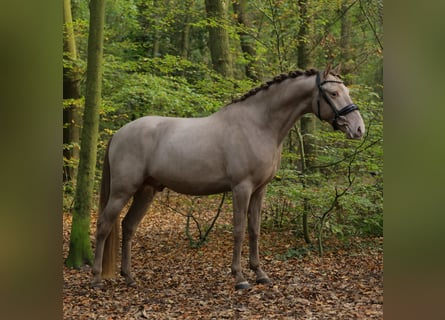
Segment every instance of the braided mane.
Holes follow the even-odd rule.
[[[271,85],[282,82],[283,81],[290,78],[294,78],[302,76],[310,76],[314,75],[319,71],[314,69],[308,69],[310,70],[302,71],[300,70],[292,71],[287,74],[283,73],[264,83],[258,87],[252,89],[241,97],[233,99],[232,102],[233,103],[239,102],[244,100],[254,95],[260,91],[267,90]]]

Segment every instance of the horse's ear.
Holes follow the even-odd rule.
[[[332,64],[330,63],[328,63],[323,73],[323,78],[325,78],[326,79],[329,74],[330,73],[332,68]]]
[[[341,74],[341,70],[342,68],[341,64],[339,64],[334,68],[333,67],[332,72],[337,75],[340,75]]]

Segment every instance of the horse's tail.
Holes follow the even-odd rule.
[[[115,276],[118,251],[119,243],[119,226],[120,222],[118,216],[113,224],[110,232],[105,242],[103,255],[102,266],[102,277],[105,279],[113,278]],[[101,185],[99,207],[99,214],[102,215],[106,205],[109,199],[110,193],[110,175],[109,152],[111,142],[110,138],[106,151],[104,159],[103,166]]]

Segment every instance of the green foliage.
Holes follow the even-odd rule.
[[[175,56],[167,55],[161,58],[141,58],[136,61],[124,61],[118,57],[108,54],[105,58],[104,69],[103,98],[101,111],[98,170],[96,170],[96,186],[98,187],[100,180],[102,161],[107,142],[115,131],[130,121],[143,116],[152,115],[183,117],[200,117],[209,115],[230,102],[234,98],[246,93],[253,85],[249,79],[238,80],[225,78],[207,67]]]
[[[300,15],[299,1],[267,0],[253,0],[248,2],[247,14],[252,27],[248,28],[238,25],[235,14],[229,5],[229,18],[224,21],[207,19],[203,1],[153,0],[114,0],[107,2],[103,86],[103,90],[95,190],[98,190],[103,156],[107,143],[113,133],[129,121],[147,115],[186,117],[199,117],[209,115],[258,84],[246,79],[244,68],[251,58],[256,60],[259,73],[267,80],[279,73],[297,68],[298,36],[302,21],[307,21],[309,36],[301,40],[308,46],[313,65],[320,69],[329,63],[346,66],[349,72],[342,77],[348,83],[352,99],[359,106],[367,127],[366,142],[345,140],[341,133],[333,132],[329,125],[318,122],[314,138],[316,158],[312,167],[302,172],[300,148],[293,132],[284,144],[282,166],[269,187],[264,208],[264,228],[292,229],[297,237],[302,236],[302,212],[308,213],[310,231],[318,230],[321,215],[332,203],[336,187],[340,190],[346,186],[349,160],[354,157],[350,170],[355,179],[351,188],[341,198],[325,222],[324,233],[346,239],[352,235],[382,235],[383,221],[383,182],[382,23],[382,1],[350,1],[345,8],[345,1],[311,1],[305,18]],[[228,30],[235,71],[235,79],[224,78],[212,70],[209,50],[207,28],[208,24],[224,25]],[[74,62],[64,56],[65,66],[79,68],[84,77],[88,25],[88,5],[86,1],[72,0],[74,27],[79,59]],[[343,60],[341,44],[341,18],[346,15],[352,22],[349,61]],[[256,57],[245,57],[240,46],[240,30],[255,44]],[[184,57],[184,26],[190,26],[189,49]],[[71,185],[66,185],[64,201],[69,208]],[[305,253],[289,252],[290,256]],[[84,78],[81,83],[84,92]]]
[[[303,258],[309,256],[311,256],[313,252],[315,249],[313,245],[305,245],[307,246],[302,246],[295,248],[289,248],[285,253],[281,254],[277,254],[276,257],[279,260],[285,261],[290,259],[299,258]]]
[[[383,117],[382,99],[371,87],[354,85],[350,87],[353,100],[359,105],[367,128],[366,136],[363,141],[357,141],[345,140],[342,133],[333,132],[329,125],[323,124],[316,136],[317,156],[315,165],[303,173],[300,168],[301,156],[297,149],[284,151],[282,165],[275,178],[270,185],[266,199],[264,227],[285,228],[293,230],[298,237],[302,237],[302,228],[301,224],[303,212],[309,213],[309,229],[315,232],[319,227],[321,215],[330,207],[335,197],[335,188],[342,190],[348,186],[347,178],[350,159],[354,157],[351,167],[351,174],[355,178],[351,188],[338,201],[333,211],[327,218],[323,229],[325,233],[345,239],[351,236],[383,236]]]

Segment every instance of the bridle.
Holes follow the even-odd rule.
[[[319,94],[317,98],[318,118],[321,120],[320,103],[320,94],[331,108],[335,115],[332,124],[334,130],[339,130],[339,126],[336,120],[341,116],[342,116],[359,109],[356,105],[352,103],[346,106],[339,110],[337,110],[329,97],[323,88],[323,85],[327,83],[338,83],[342,84],[344,81],[334,80],[325,80],[320,83],[320,72],[318,72],[316,76],[316,84],[319,90]]]

